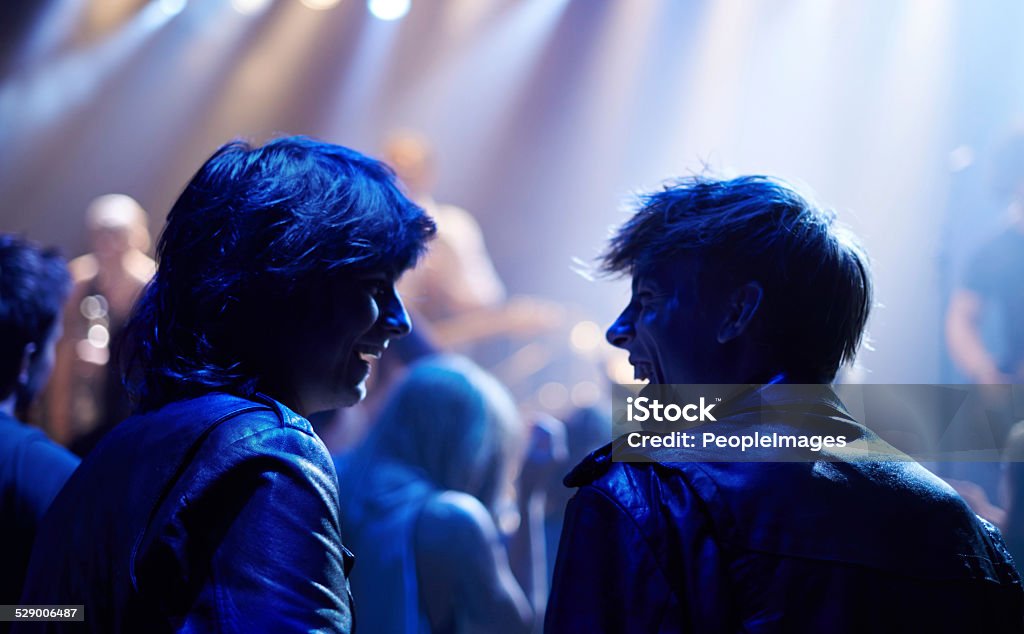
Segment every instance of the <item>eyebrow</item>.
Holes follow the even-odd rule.
[[[393,281],[398,278],[394,271],[388,270],[372,270],[357,275],[357,279],[366,280],[388,280]]]

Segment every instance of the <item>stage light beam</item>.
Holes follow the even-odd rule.
[[[246,15],[255,15],[263,12],[272,4],[273,0],[231,0],[232,7],[239,13]]]
[[[185,8],[187,4],[187,0],[159,0],[159,5],[162,11],[169,17],[175,16],[181,13]]]
[[[407,14],[411,6],[411,0],[368,0],[368,8],[372,15],[380,20],[391,21],[400,19]]]
[[[339,4],[340,0],[301,0],[302,4],[308,8],[315,10],[326,10],[334,8]]]

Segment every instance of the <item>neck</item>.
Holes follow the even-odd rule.
[[[752,374],[756,378],[749,383],[759,384],[829,384],[833,381],[820,377],[808,372],[778,371],[765,370],[761,372]]]

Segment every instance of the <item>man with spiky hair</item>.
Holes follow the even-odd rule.
[[[609,343],[627,351],[637,379],[656,385],[719,384],[740,386],[717,407],[714,428],[723,437],[754,432],[835,434],[850,443],[884,450],[887,460],[860,460],[838,447],[811,449],[758,449],[741,462],[727,449],[674,448],[649,450],[644,461],[623,461],[624,437],[593,453],[566,477],[566,485],[579,488],[567,509],[546,619],[547,632],[1024,632],[1022,588],[997,529],[976,517],[950,487],[910,459],[892,460],[896,452],[850,416],[828,384],[858,350],[872,302],[872,285],[865,253],[835,219],[782,181],[756,175],[724,181],[701,176],[681,180],[645,197],[641,209],[617,232],[603,258],[604,271],[632,276],[632,299],[607,333]]]

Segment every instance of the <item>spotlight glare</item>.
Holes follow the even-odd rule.
[[[572,402],[575,407],[581,408],[593,406],[601,398],[601,389],[597,384],[591,381],[582,381],[573,386],[570,393]]]
[[[160,8],[167,16],[172,17],[182,12],[185,8],[187,4],[187,0],[159,0],[159,4]]]
[[[581,352],[589,352],[597,349],[600,345],[604,338],[600,326],[592,321],[586,320],[578,323],[573,327],[570,333],[570,342],[574,349]]]
[[[110,334],[108,329],[102,324],[94,324],[87,330],[87,339],[90,344],[97,348],[105,348],[108,346],[110,339]]]
[[[975,157],[974,152],[970,146],[966,145],[961,145],[949,153],[948,160],[949,170],[954,173],[962,171],[968,168],[974,163]]]
[[[537,397],[540,404],[544,409],[550,412],[560,410],[569,401],[569,391],[564,384],[556,382],[550,382],[543,385],[537,392]]]
[[[409,11],[411,4],[411,0],[368,0],[368,7],[372,15],[380,20],[391,21],[399,19],[405,16]]]
[[[244,15],[255,15],[267,9],[273,0],[232,0],[231,4],[236,11]]]
[[[316,10],[328,10],[338,5],[341,0],[301,0],[302,4],[311,9]]]

